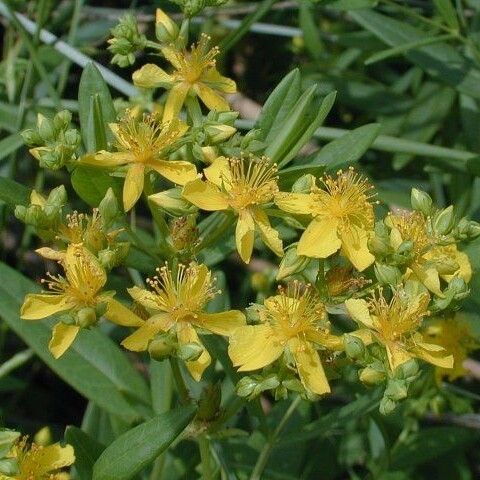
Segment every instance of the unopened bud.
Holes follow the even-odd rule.
[[[431,214],[432,210],[433,202],[431,197],[424,191],[413,188],[411,192],[411,204],[413,209],[422,213],[427,216]]]
[[[33,146],[38,145],[43,143],[43,141],[39,134],[36,130],[32,129],[28,129],[20,133],[25,143],[29,146]]]
[[[315,185],[316,179],[314,175],[310,174],[304,174],[298,178],[295,182],[292,187],[292,192],[297,193],[310,193],[312,189]]]
[[[344,337],[344,341],[345,351],[347,356],[353,359],[360,359],[364,357],[366,351],[365,346],[361,339],[353,335],[344,334],[343,339]]]
[[[374,236],[368,240],[368,249],[374,256],[378,257],[382,257],[388,255],[391,251],[390,242],[389,244],[388,238],[378,237],[380,236]]]
[[[76,320],[77,325],[83,328],[87,328],[93,325],[97,322],[97,317],[95,309],[91,307],[85,307],[77,312],[77,322]]]
[[[119,216],[120,212],[117,199],[116,198],[112,188],[109,188],[106,193],[104,197],[101,201],[98,207],[99,212],[101,217],[103,221],[104,227],[109,227],[118,216]]]
[[[240,379],[237,383],[235,388],[236,392],[239,396],[244,398],[249,397],[252,395],[258,383],[258,382],[251,377],[245,376]]]
[[[184,361],[188,362],[189,361],[193,361],[197,360],[204,351],[204,348],[200,344],[192,342],[192,343],[183,344],[178,348],[176,353],[177,357]]]
[[[304,256],[298,255],[296,246],[292,246],[287,249],[280,263],[278,272],[276,278],[277,280],[281,280],[287,277],[303,271],[307,266],[310,260],[309,258]]]
[[[233,126],[221,124],[211,125],[205,127],[205,130],[210,140],[213,144],[222,142],[226,140],[236,133],[237,129]]]
[[[480,236],[480,225],[479,223],[474,221],[470,221],[469,223],[468,234],[469,239],[474,239]]]
[[[396,286],[400,284],[402,280],[402,274],[398,268],[387,264],[376,263],[374,267],[375,275],[380,284],[387,285]]]
[[[148,351],[152,359],[159,361],[161,361],[169,357],[174,354],[175,350],[175,346],[169,337],[163,335],[150,341],[148,345]]]
[[[150,202],[159,207],[164,211],[173,216],[182,216],[194,213],[199,209],[183,198],[181,188],[171,188],[173,189],[166,190],[156,194],[151,195],[148,197]]]
[[[59,208],[65,205],[67,201],[67,193],[65,188],[64,185],[60,185],[52,190],[50,193],[46,202],[49,205]]]
[[[374,368],[370,367],[367,367],[359,371],[359,378],[362,383],[369,386],[377,385],[385,380],[385,373]]]
[[[418,374],[419,370],[418,362],[414,359],[410,359],[410,360],[406,362],[401,365],[396,369],[395,374],[397,378],[406,380],[416,376]]]
[[[55,136],[55,130],[52,122],[42,114],[38,114],[37,119],[37,126],[38,132],[42,140],[46,142],[54,140]]]
[[[72,118],[72,114],[67,110],[64,110],[59,112],[54,116],[53,121],[53,125],[56,131],[65,130],[67,129],[70,124]]]
[[[159,41],[163,43],[173,43],[177,38],[179,33],[179,29],[175,22],[162,10],[159,8],[157,8],[156,13],[156,21],[155,30],[156,36]]]
[[[406,398],[408,393],[406,384],[403,380],[391,379],[389,381],[384,395],[389,398],[393,400],[398,401]]]
[[[395,401],[390,398],[386,397],[383,397],[380,403],[379,410],[382,415],[388,415],[392,413],[396,408],[397,405]]]
[[[202,161],[209,164],[213,163],[216,158],[218,158],[218,152],[216,148],[212,146],[208,146],[204,147],[200,147],[201,154],[202,158]]]
[[[442,235],[446,235],[451,231],[454,226],[455,222],[454,210],[452,204],[450,206],[442,210],[436,214],[433,225],[434,230],[436,234]]]
[[[41,446],[47,446],[53,443],[53,439],[51,431],[49,427],[47,426],[46,426],[41,429],[35,434],[33,439],[35,444]]]

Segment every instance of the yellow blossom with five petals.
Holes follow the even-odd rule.
[[[109,125],[116,139],[116,152],[101,151],[96,154],[84,156],[80,161],[85,164],[102,167],[115,168],[125,166],[127,170],[123,191],[123,202],[125,211],[130,210],[141,196],[144,186],[144,175],[152,170],[176,184],[183,185],[197,177],[197,173],[195,165],[187,161],[175,160],[169,160],[168,156],[173,148],[177,146],[179,142],[189,127],[177,119],[162,124],[158,113],[146,114],[137,119],[127,113],[118,123],[113,123]]]
[[[67,247],[61,263],[65,271],[65,276],[48,274],[48,279],[42,281],[48,286],[48,291],[36,294],[27,294],[21,309],[21,318],[25,320],[39,320],[60,313],[77,313],[85,309],[94,309],[98,306],[104,304],[106,308],[105,317],[116,324],[127,326],[139,326],[140,319],[120,303],[113,299],[114,292],[102,292],[107,280],[107,274],[96,257],[81,244],[72,244]],[[55,325],[49,345],[49,349],[55,358],[59,358],[71,345],[81,329],[80,325],[60,322]]]
[[[144,88],[154,88],[161,87],[169,90],[164,110],[163,121],[169,121],[176,118],[189,94],[197,95],[209,110],[224,111],[230,110],[228,103],[221,94],[231,94],[236,92],[236,85],[234,81],[221,75],[216,68],[216,57],[219,53],[218,47],[209,48],[210,38],[207,34],[202,34],[198,43],[193,45],[190,50],[182,50],[173,45],[162,46],[160,50],[165,59],[175,68],[171,75],[155,64],[147,64],[133,74],[133,81],[135,85]]]
[[[295,281],[285,289],[279,289],[279,294],[268,298],[264,301],[264,305],[259,312],[261,323],[254,325],[243,326],[234,331],[230,338],[229,355],[234,365],[241,371],[251,371],[260,369],[271,364],[286,353],[292,357],[294,366],[304,387],[310,391],[320,395],[330,392],[330,388],[317,348],[324,350],[343,350],[342,338],[331,334],[325,306],[318,298],[310,286],[301,284]]]
[[[431,298],[427,292],[409,296],[403,289],[396,290],[390,301],[385,298],[381,289],[367,300],[363,299],[349,299],[345,302],[347,310],[351,317],[371,335],[371,340],[376,341],[385,347],[389,364],[392,371],[413,358],[420,358],[431,364],[445,368],[451,368],[453,364],[453,357],[446,352],[444,348],[428,341],[420,331],[423,318],[429,315],[428,306]],[[363,339],[368,338],[367,335],[362,335]]]
[[[0,474],[0,480],[69,480],[71,475],[61,470],[72,465],[75,461],[75,456],[73,447],[69,445],[62,446],[58,443],[47,446],[41,446],[34,443],[28,445],[26,436],[14,444],[7,457],[16,461],[18,467],[18,472],[12,475],[4,475]]]
[[[204,169],[205,180],[198,179],[187,184],[183,189],[182,195],[193,204],[205,211],[233,211],[238,217],[235,236],[237,249],[243,261],[248,264],[252,255],[255,235],[255,229],[259,232],[261,239],[273,252],[279,256],[283,255],[283,245],[277,231],[272,228],[265,209],[278,191],[277,179],[277,167],[266,157],[259,158],[251,157],[233,158],[218,157],[209,167]]]
[[[203,346],[197,332],[203,330],[219,335],[229,336],[233,330],[246,323],[242,311],[232,310],[219,313],[204,313],[205,305],[218,293],[211,273],[205,265],[192,264],[188,266],[178,265],[176,275],[166,266],[157,269],[158,275],[147,281],[151,290],[134,287],[128,290],[133,299],[145,308],[151,316],[139,326],[137,330],[123,341],[122,345],[126,348],[133,351],[146,351],[150,342],[159,333],[170,332],[175,334],[180,346],[194,343]],[[211,364],[211,358],[205,347],[199,357],[195,360],[186,362],[186,366],[194,379],[199,382],[204,371]]]
[[[300,238],[297,249],[299,255],[317,258],[326,258],[341,249],[342,253],[350,260],[357,270],[362,271],[374,262],[374,257],[370,252],[367,244],[374,225],[374,219],[372,187],[364,177],[350,169],[345,172],[339,171],[336,178],[326,175],[321,180],[323,188],[314,186],[310,193],[294,193],[280,192],[275,197],[275,202],[280,209],[293,214],[303,214],[314,217]]]

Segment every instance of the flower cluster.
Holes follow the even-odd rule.
[[[256,131],[241,135],[233,125],[236,116],[224,95],[235,92],[235,83],[218,72],[216,63],[219,51],[205,34],[190,48],[186,47],[186,31],[159,9],[156,24],[157,43],[144,40],[130,20],[115,30],[111,46],[118,64],[133,63],[134,49],[152,48],[170,67],[146,64],[133,74],[133,81],[152,100],[160,89],[164,97],[129,109],[106,127],[114,140],[102,151],[59,153],[51,163],[41,146],[31,152],[45,164],[67,165],[73,169],[92,168],[110,177],[116,187],[123,178],[123,189],[110,190],[92,215],[75,213],[63,214],[66,196],[32,194],[32,205],[19,207],[17,215],[55,245],[38,249],[41,255],[58,263],[64,274],[47,274],[44,292],[27,295],[20,314],[24,320],[36,320],[59,314],[49,347],[55,358],[64,354],[83,329],[95,326],[101,318],[130,329],[121,344],[132,352],[148,352],[151,358],[181,360],[193,379],[200,382],[213,357],[206,335],[226,337],[231,363],[242,375],[235,389],[240,396],[252,398],[269,389],[279,399],[294,390],[310,400],[331,392],[333,382],[353,366],[359,381],[366,385],[385,384],[381,411],[388,414],[408,393],[408,388],[421,374],[429,374],[428,363],[436,369],[437,378],[455,378],[464,373],[462,362],[477,345],[454,315],[468,292],[473,269],[463,247],[480,234],[479,225],[464,218],[456,218],[453,208],[437,209],[427,193],[413,189],[411,209],[395,209],[383,215],[374,187],[362,172],[353,168],[313,176],[303,165],[293,170],[294,181],[284,181],[293,171],[275,163],[265,153],[268,149]],[[220,306],[222,294],[211,266],[235,251],[237,264],[250,266],[257,252],[264,252],[282,284],[276,290],[272,279],[263,282],[258,300],[243,311]],[[106,289],[111,268],[127,264],[128,236],[135,247],[133,254],[143,253],[159,266],[143,284],[140,274],[134,277],[136,285],[128,288],[127,305],[114,298],[115,292]],[[135,211],[141,212],[147,206],[155,223],[156,241],[148,241],[149,232],[135,229]],[[123,212],[115,199],[122,195]],[[45,130],[46,120],[42,120],[38,130]]]

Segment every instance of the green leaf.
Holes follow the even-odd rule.
[[[445,22],[447,26],[448,26],[454,30],[459,30],[459,24],[455,10],[450,0],[432,0],[437,10]]]
[[[368,394],[364,395],[342,407],[332,410],[321,418],[308,424],[299,432],[293,432],[278,441],[279,444],[294,444],[298,442],[307,441],[319,437],[325,436],[329,434],[334,430],[340,428],[348,422],[356,418],[363,417],[378,406],[382,394],[380,390],[376,389]]]
[[[105,196],[109,188],[112,188],[117,198],[121,198],[121,188],[119,179],[110,175],[104,170],[95,167],[82,165],[75,168],[71,178],[72,185],[76,192],[85,202],[94,207],[98,206],[101,201]]]
[[[23,139],[18,133],[14,133],[0,140],[0,161],[8,156],[24,145]]]
[[[4,177],[0,177],[0,200],[8,204],[9,206],[14,207],[17,205],[29,205],[30,190],[23,185],[13,180]]]
[[[443,42],[438,44],[424,46],[406,53],[407,58],[439,81],[455,87],[460,92],[480,99],[480,70],[474,67],[474,63],[461,54],[453,47]],[[370,10],[350,11],[350,16],[360,25],[371,32],[385,43],[391,47],[398,47],[414,41],[420,41],[428,39],[431,35],[403,22]]]
[[[301,96],[301,83],[300,74],[298,69],[294,69],[282,79],[269,96],[264,105],[261,111],[259,118],[254,127],[260,129],[264,136],[265,142],[268,143],[274,138],[282,127],[282,121],[290,111]]]
[[[94,467],[92,480],[128,480],[154,461],[182,432],[194,417],[196,409],[192,406],[186,406],[157,416],[123,434],[116,440],[101,454]]]
[[[333,171],[348,166],[356,162],[368,149],[376,139],[382,126],[374,123],[365,125],[357,128],[324,146],[314,157],[309,163],[316,164],[325,165],[328,171]]]
[[[391,465],[393,469],[409,469],[440,457],[451,450],[462,450],[468,445],[478,441],[479,437],[479,433],[462,427],[450,426],[442,426],[430,428],[413,433],[392,452]]]
[[[298,3],[300,4],[299,15],[299,23],[302,30],[305,43],[305,45],[313,59],[319,60],[324,49],[324,45],[319,33],[319,28],[316,23],[313,13],[312,3],[308,0],[302,0]]]
[[[65,433],[65,442],[73,446],[75,454],[75,468],[79,480],[91,480],[93,471],[93,467],[95,462],[103,451],[105,447],[90,436],[78,428],[73,426],[68,426]]]
[[[82,330],[69,350],[56,361],[47,348],[51,335],[53,321],[24,321],[19,318],[19,312],[25,295],[38,290],[37,285],[3,263],[0,263],[0,277],[2,281],[0,288],[0,315],[12,330],[28,344],[35,352],[56,374],[80,393],[108,412],[115,414],[129,422],[150,414],[149,406],[144,402],[149,402],[150,396],[149,390],[145,382],[116,344],[98,330]]]
[[[85,67],[80,80],[78,97],[79,105],[79,113],[82,136],[87,152],[94,152],[102,149],[97,147],[97,141],[104,136],[106,140],[111,141],[114,137],[107,124],[116,121],[116,114],[110,92],[99,70],[92,62]],[[101,128],[103,133],[96,132],[96,128]]]

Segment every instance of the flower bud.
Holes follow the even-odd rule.
[[[53,443],[53,439],[51,431],[49,427],[47,426],[46,426],[41,429],[35,434],[33,439],[35,444],[41,446],[47,446]]]
[[[202,159],[203,162],[210,164],[219,156],[216,148],[212,146],[208,146],[204,147],[200,147]]]
[[[171,242],[173,246],[178,252],[186,249],[191,249],[197,244],[198,238],[198,231],[196,225],[195,217],[191,215],[190,216],[184,217],[176,218],[171,221],[169,226],[170,228]]]
[[[383,397],[380,403],[379,410],[382,415],[388,415],[392,413],[396,408],[397,405],[395,401],[389,398],[385,397]]]
[[[33,129],[27,129],[20,133],[25,143],[29,146],[33,146],[38,145],[43,143],[42,139],[37,131]]]
[[[282,280],[287,277],[303,271],[309,263],[310,259],[304,256],[298,255],[296,246],[290,246],[286,251],[280,263],[278,272],[276,278],[278,280]]]
[[[359,378],[362,383],[369,386],[377,385],[385,380],[385,373],[369,366],[359,371]]]
[[[343,337],[344,341],[345,351],[348,357],[355,359],[359,359],[363,358],[366,352],[365,346],[361,339],[353,335],[345,334]]]
[[[470,221],[469,223],[468,234],[468,238],[470,239],[474,239],[480,236],[480,225],[479,223],[474,221]]]
[[[55,130],[52,122],[42,114],[38,114],[37,119],[37,126],[38,132],[42,140],[46,142],[54,140],[55,136]]]
[[[191,343],[183,344],[178,348],[176,353],[177,357],[184,361],[188,362],[189,361],[193,361],[197,360],[204,351],[204,349],[199,343]]]
[[[53,125],[56,131],[64,130],[68,129],[68,125],[69,126],[72,119],[72,115],[68,110],[64,110],[59,112],[54,116],[53,121]]]
[[[97,315],[95,309],[91,307],[85,307],[77,312],[76,321],[77,325],[83,328],[87,328],[93,325],[97,322]]]
[[[159,361],[163,360],[174,354],[175,350],[175,346],[170,337],[166,335],[161,335],[154,339],[149,342],[148,347],[148,351],[152,359]]]
[[[13,458],[0,458],[0,474],[5,475],[9,478],[20,478],[16,476],[20,473],[18,466],[18,461]],[[7,455],[8,451],[4,454]]]
[[[400,284],[402,280],[402,274],[398,268],[394,266],[379,263],[375,263],[374,269],[376,278],[378,279],[379,283],[383,285],[387,285],[396,286]]]
[[[181,192],[181,188],[173,188],[162,192],[151,195],[148,198],[150,202],[157,206],[170,215],[178,217],[196,213],[198,208],[183,198]]]
[[[419,371],[418,363],[415,359],[411,359],[398,367],[395,372],[395,376],[400,379],[407,380],[411,379],[417,375]]]
[[[433,202],[431,197],[424,191],[413,188],[411,192],[411,203],[413,210],[419,211],[427,216],[431,214],[432,210]]]
[[[159,41],[163,43],[173,43],[177,38],[179,33],[179,29],[175,22],[162,10],[159,8],[157,8],[156,13],[156,19],[155,30],[156,36]]]
[[[435,215],[433,226],[435,233],[442,235],[446,235],[451,231],[454,226],[455,222],[454,210],[452,204],[450,206],[442,210]]]
[[[406,398],[408,393],[406,384],[404,380],[390,379],[386,389],[384,395],[389,398],[396,401]]]
[[[59,208],[63,207],[67,202],[67,193],[65,188],[64,185],[60,185],[60,186],[55,188],[51,191],[49,195],[46,203],[49,205]]]
[[[226,140],[236,133],[237,129],[233,126],[221,124],[217,124],[213,125],[209,125],[204,128],[206,132],[210,141],[215,144],[222,142]]]
[[[239,396],[244,398],[249,397],[253,394],[258,383],[258,382],[251,377],[245,376],[240,379],[237,383],[235,388],[236,392]]]
[[[316,179],[312,174],[304,174],[296,180],[292,187],[292,192],[297,193],[310,193],[312,189],[315,185]]]
[[[120,214],[120,210],[118,204],[118,202],[116,198],[112,188],[109,188],[106,193],[104,197],[101,201],[98,207],[99,212],[101,217],[103,221],[104,227],[108,228]]]
[[[390,244],[387,238],[380,237],[378,236],[374,236],[368,240],[368,248],[373,255],[377,257],[383,257],[391,253],[391,249]]]
[[[25,222],[26,215],[27,211],[27,207],[26,207],[22,205],[17,205],[15,208],[14,213],[15,217],[20,220],[20,221]]]
[[[442,257],[442,258],[435,261],[435,267],[439,274],[442,275],[451,275],[455,273],[459,268],[459,264],[452,258]]]

